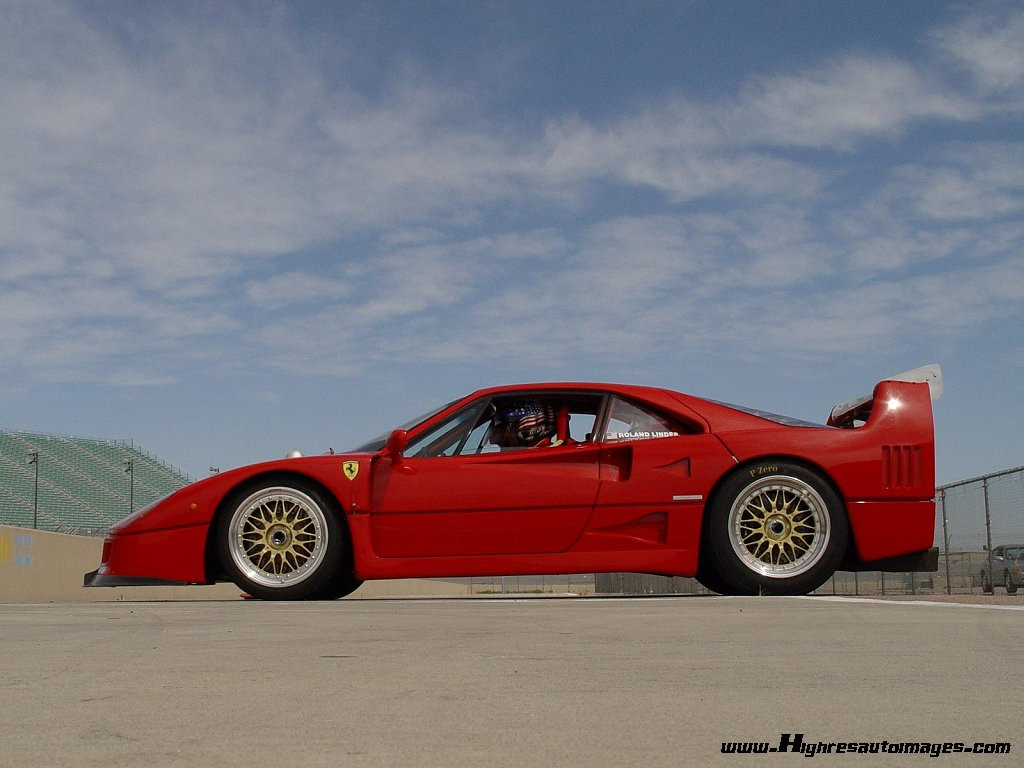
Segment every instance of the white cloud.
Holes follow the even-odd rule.
[[[352,294],[352,287],[349,282],[324,276],[298,272],[278,274],[262,280],[253,280],[246,283],[245,291],[246,299],[262,308],[275,308],[283,306],[313,304],[329,300],[340,300]]]
[[[41,370],[85,377],[104,370],[117,383],[163,382],[178,360],[206,354],[215,366],[257,365],[342,376],[398,361],[478,359],[558,362],[571,355],[639,360],[668,343],[699,350],[728,349],[748,354],[765,344],[806,354],[871,349],[900,327],[977,327],[987,321],[986,302],[1009,299],[977,278],[968,256],[944,278],[927,278],[928,267],[970,253],[1005,280],[1015,267],[1005,254],[1022,243],[1010,223],[1021,209],[1024,162],[1020,145],[962,140],[903,161],[899,143],[919,125],[963,128],[996,108],[991,92],[1017,87],[1014,49],[1023,16],[1013,14],[1005,30],[970,18],[935,38],[989,89],[982,99],[955,84],[935,62],[910,62],[893,55],[846,54],[751,78],[738,92],[702,101],[678,92],[601,123],[568,114],[546,114],[544,125],[495,128],[474,118],[473,99],[431,82],[428,73],[398,79],[372,97],[324,73],[272,10],[253,15],[205,8],[120,37],[94,22],[82,6],[42,3],[4,7],[12,21],[0,31],[0,138],[9,150],[0,156],[0,354]],[[850,169],[878,164],[877,175],[845,209],[831,209]],[[972,288],[948,316],[931,291]],[[130,355],[153,373],[113,363]],[[877,139],[889,143],[890,156],[877,157]]]
[[[760,137],[771,144],[816,147],[848,150],[858,141],[875,137],[892,138],[903,132],[916,120],[965,120],[976,116],[977,110],[971,100],[931,81],[908,64],[898,59],[860,56],[843,58],[825,64],[819,73],[808,74],[764,76],[742,94],[733,123],[739,129],[737,137]]]
[[[1020,97],[1024,88],[1024,11],[1012,4],[1005,4],[1002,9],[1012,9],[1008,14],[992,9],[981,8],[974,14],[959,18],[956,23],[934,32],[934,39],[939,47],[972,74],[977,84],[988,92],[1013,91]]]
[[[675,203],[724,194],[759,197],[783,194],[787,197],[805,197],[820,188],[820,175],[812,169],[768,153],[751,150],[747,142],[730,140],[728,134],[722,132],[717,122],[728,113],[728,106],[691,104],[676,101],[601,130],[576,119],[549,124],[540,144],[534,151],[533,167],[538,179],[555,191],[564,190],[568,182],[587,186],[606,180],[665,192]]]
[[[912,205],[917,214],[936,220],[992,220],[1009,215],[1018,218],[1024,209],[1024,144],[982,142],[971,144],[949,144],[938,147],[928,165],[905,167],[895,177],[889,194],[899,196]]]

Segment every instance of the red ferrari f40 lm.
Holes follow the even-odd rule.
[[[835,406],[826,424],[813,424],[657,388],[593,383],[547,383],[488,388],[463,397],[349,453],[286,458],[227,471],[194,483],[114,524],[105,540],[101,566],[84,578],[88,586],[231,583],[263,599],[334,599],[348,594],[369,579],[617,572],[637,572],[694,577],[713,591],[728,594],[804,594],[816,589],[837,570],[936,571],[933,400],[942,392],[941,370],[933,364],[878,382],[872,394]]]

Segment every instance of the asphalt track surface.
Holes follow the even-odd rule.
[[[1024,642],[1024,612],[1020,607],[818,598],[569,598],[344,600],[331,603],[183,602],[0,605],[0,765],[9,766],[475,766],[669,766],[802,765],[808,756],[789,752],[766,755],[722,754],[722,742],[779,742],[782,733],[801,734],[803,742],[1010,742],[1010,755],[814,755],[812,764],[864,766],[1017,766],[1024,750],[1020,655]]]

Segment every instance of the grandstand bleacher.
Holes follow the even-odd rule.
[[[127,441],[113,441],[0,430],[0,524],[32,528],[36,517],[38,529],[85,535],[102,536],[115,521],[187,484],[192,478]],[[38,467],[31,461],[33,452],[38,452]],[[36,499],[36,474],[38,468],[38,503]]]

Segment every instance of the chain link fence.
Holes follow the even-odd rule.
[[[937,505],[941,522],[939,548],[945,556],[940,559],[939,572],[935,574],[936,590],[947,594],[991,591],[992,575],[1005,589],[1004,571],[1015,569],[1014,560],[997,558],[998,550],[1006,546],[1024,547],[1024,465],[1015,468],[939,487],[937,495]],[[1024,567],[1024,561],[1018,561],[1020,567]]]
[[[867,596],[898,595],[981,594],[1005,589],[1004,570],[1016,567],[1012,562],[995,557],[994,550],[1008,546],[1024,546],[1024,465],[938,487],[936,495],[937,520],[935,545],[940,549],[938,572],[932,573],[839,572],[814,594],[863,595]],[[982,574],[996,574],[993,588],[993,578]],[[1014,593],[1012,577],[1010,593]],[[1024,560],[1018,565],[1024,569]]]

